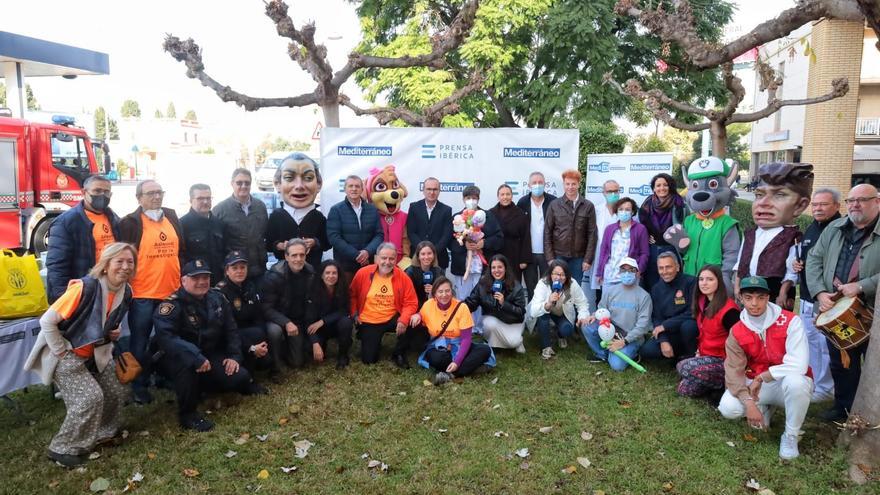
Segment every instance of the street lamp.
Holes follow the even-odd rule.
[[[136,144],[131,147],[131,151],[133,152],[134,156],[134,163],[135,177],[134,177],[137,181],[138,173],[138,165],[137,161],[139,149],[137,145]]]

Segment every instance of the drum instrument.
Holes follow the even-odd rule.
[[[873,317],[871,312],[858,298],[846,297],[841,297],[830,310],[820,314],[816,319],[816,326],[823,334],[827,336],[834,346],[843,351],[853,348],[864,342],[869,338]]]

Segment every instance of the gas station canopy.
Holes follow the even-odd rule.
[[[104,75],[109,74],[109,58],[108,54],[6,32],[0,31],[0,63],[12,62],[18,63],[23,77],[51,76]]]

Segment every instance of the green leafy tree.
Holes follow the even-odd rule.
[[[28,110],[40,110],[41,107],[35,97],[32,87],[28,84],[25,85],[26,101],[26,105]],[[4,83],[0,83],[0,107],[7,107],[6,94],[6,87]]]
[[[195,121],[199,121],[196,112],[191,109],[186,112],[186,113],[184,117],[185,120]]]
[[[154,113],[154,117],[158,119],[160,119],[164,118],[164,116],[162,112],[158,109],[156,109]]]
[[[123,102],[121,109],[120,114],[123,118],[130,117],[141,117],[141,110],[139,105],[137,101],[130,99],[128,99]]]
[[[587,172],[587,160],[589,154],[616,153],[622,153],[627,143],[627,136],[618,130],[614,124],[608,122],[588,121],[577,123],[569,123],[564,127],[577,127],[579,131],[579,158],[578,169],[586,178]]]
[[[728,126],[724,157],[734,159],[741,165],[750,163],[750,145],[748,138],[752,125],[751,123],[736,123]],[[701,153],[702,145],[703,133],[696,133],[692,148],[695,154]],[[713,148],[711,141],[709,149]]]
[[[177,118],[176,115],[176,110],[174,105],[173,102],[169,102],[165,113],[167,117],[172,119]]]
[[[255,151],[255,158],[258,164],[263,164],[269,154],[282,151],[307,151],[311,149],[311,145],[305,142],[296,140],[288,140],[279,136],[274,138],[267,136],[257,147]]]
[[[107,134],[107,128],[109,124],[109,139],[114,140],[119,140],[119,133],[117,124],[115,120],[107,118],[106,112],[103,106],[100,106],[95,109],[94,115],[95,139],[100,140],[106,140]]]
[[[666,142],[665,142],[660,138],[652,134],[645,134],[636,136],[630,140],[629,144],[632,152],[636,153],[659,152],[666,152],[670,150]]]

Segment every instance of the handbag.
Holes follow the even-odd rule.
[[[0,254],[0,319],[12,319],[26,317],[40,316],[48,307],[47,294],[39,270],[36,259],[33,254],[18,256],[11,250],[5,248]]]
[[[140,364],[131,352],[123,352],[116,357],[115,373],[120,383],[124,385],[133,381],[141,373],[142,369]]]

